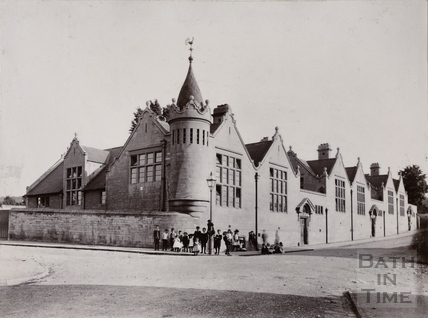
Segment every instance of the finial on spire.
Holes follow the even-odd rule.
[[[192,53],[193,49],[192,46],[194,41],[194,37],[192,37],[191,41],[190,38],[187,38],[185,41],[185,45],[189,44],[190,46],[189,50],[190,52],[189,61],[191,64],[193,60]]]

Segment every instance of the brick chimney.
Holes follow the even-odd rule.
[[[370,167],[370,175],[373,176],[378,176],[380,171],[380,167],[379,163],[372,163]]]
[[[318,146],[318,159],[320,160],[325,159],[329,159],[329,157],[331,149],[328,143],[323,143]]]

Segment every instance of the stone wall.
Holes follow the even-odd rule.
[[[105,213],[98,211],[71,211],[48,209],[12,209],[10,213],[9,226],[9,239],[14,240],[23,240],[72,243],[94,245],[105,245],[139,247],[153,247],[153,231],[156,225],[160,226],[161,231],[172,228],[193,233],[196,225],[199,221],[185,214],[165,212],[143,213]]]

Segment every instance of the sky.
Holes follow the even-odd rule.
[[[76,133],[82,145],[103,149],[124,145],[136,107],[145,107],[146,101],[157,99],[162,107],[177,97],[187,72],[189,51],[184,39],[194,37],[193,70],[204,99],[208,99],[212,108],[225,103],[230,105],[245,143],[257,142],[266,136],[273,136],[277,125],[287,150],[291,146],[298,156],[307,160],[316,160],[318,144],[329,142],[335,156],[338,146],[346,166],[355,166],[359,156],[365,173],[370,173],[370,163],[379,162],[382,174],[386,174],[389,166],[394,178],[398,178],[398,171],[415,163],[428,174],[427,41],[427,1],[308,1],[254,2],[62,1],[0,1],[0,90],[0,196],[25,194],[27,188],[65,153]]]

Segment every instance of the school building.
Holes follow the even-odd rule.
[[[192,69],[191,55],[188,72],[177,98],[164,108],[155,101],[149,101],[132,133],[123,145],[107,150],[81,145],[76,135],[71,142],[64,156],[26,190],[26,209],[16,209],[11,212],[9,233],[11,238],[96,244],[135,246],[152,246],[154,226],[192,232],[197,225],[205,227],[211,216],[217,230],[239,229],[241,234],[248,235],[249,231],[268,232],[270,244],[278,237],[287,246],[309,245],[392,235],[416,228],[416,207],[409,204],[402,178],[394,179],[389,169],[382,174],[379,163],[372,163],[366,172],[359,158],[355,160],[355,165],[346,168],[339,148],[333,152],[329,143],[322,143],[315,149],[313,158],[300,158],[290,147],[286,149],[278,127],[272,128],[272,137],[247,145],[240,134],[230,106],[226,104],[213,107],[203,98]],[[207,182],[211,173],[216,182],[211,192]]]

